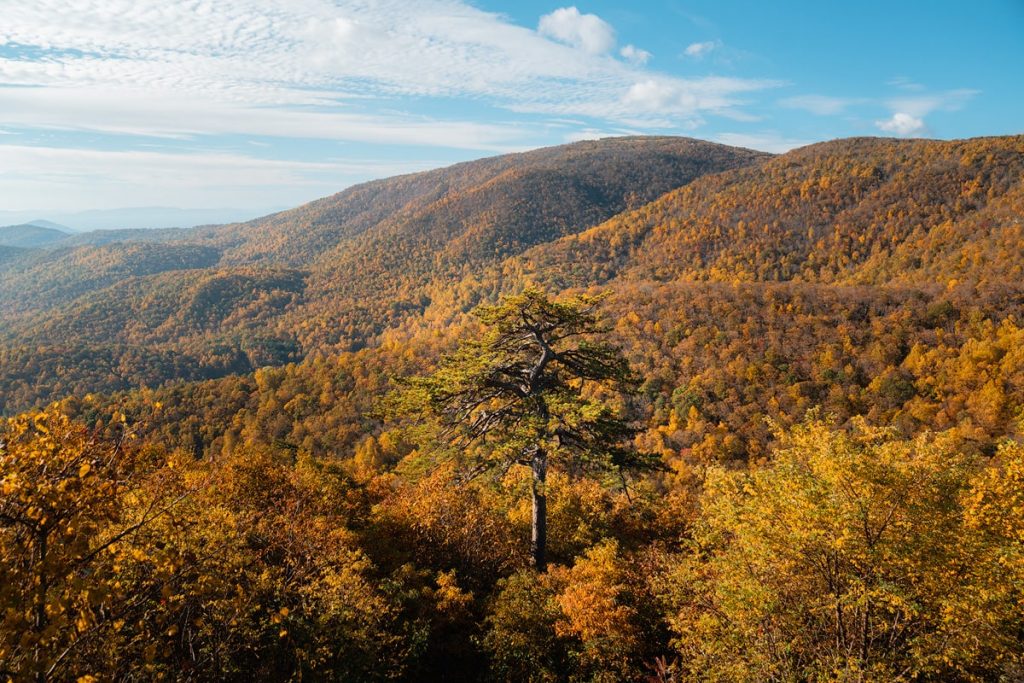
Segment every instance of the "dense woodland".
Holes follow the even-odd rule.
[[[16,680],[565,680],[584,681],[1019,680],[1024,664],[1024,137],[945,142],[857,139],[818,144],[775,157],[683,139],[641,138],[582,143],[371,183],[253,223],[39,248],[0,252],[0,512],[0,608],[0,673]],[[536,562],[536,507],[538,490],[546,497],[546,558]],[[522,384],[549,341],[558,363]],[[538,485],[537,453],[551,466]]]

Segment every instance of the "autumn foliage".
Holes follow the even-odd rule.
[[[0,680],[994,681],[1024,678],[1024,259],[1021,137],[952,141],[847,140],[816,145],[775,157],[674,140],[598,142],[371,183],[259,223],[161,235],[147,242],[105,243],[0,256],[0,630]],[[545,498],[546,554],[536,557],[537,496]],[[546,344],[562,359],[532,376]]]

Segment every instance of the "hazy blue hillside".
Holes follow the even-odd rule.
[[[0,246],[24,248],[34,248],[50,246],[63,240],[68,237],[68,233],[53,228],[30,224],[20,224],[0,227]]]

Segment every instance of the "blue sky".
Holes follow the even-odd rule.
[[[0,210],[66,211],[130,206],[243,207],[254,211],[296,205],[366,179],[425,169],[467,159],[596,137],[627,134],[678,134],[777,152],[820,140],[859,135],[951,138],[1024,133],[1024,0],[857,2],[683,0],[581,3],[426,0],[0,0]]]

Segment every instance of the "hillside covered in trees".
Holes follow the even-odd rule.
[[[208,378],[287,362],[319,350],[360,347],[396,322],[418,313],[429,303],[432,291],[536,244],[589,228],[625,209],[645,203],[700,176],[754,163],[766,157],[760,153],[681,138],[631,138],[585,143],[487,159],[439,170],[364,184],[297,209],[246,224],[181,231],[142,231],[99,234],[87,242],[34,251],[0,262],[0,411],[47,399],[51,393],[105,391],[157,385],[164,380]],[[72,348],[78,360],[71,364],[61,361]]]
[[[7,407],[26,407],[70,388],[79,393],[157,385],[166,380],[208,378],[376,344],[386,330],[421,319],[449,319],[498,294],[534,281],[559,289],[622,282],[709,281],[773,281],[922,286],[962,283],[1012,283],[1020,279],[1021,137],[945,142],[858,139],[819,144],[776,157],[684,139],[660,138],[613,139],[496,158],[360,186],[300,208],[247,224],[163,232],[141,242],[137,231],[87,244],[13,254],[0,261],[0,313],[3,317],[0,378]],[[159,356],[181,357],[189,372],[158,361]],[[58,360],[71,349],[81,360],[69,365]]]
[[[962,282],[1011,282],[1022,278],[1021,258],[1024,138],[1010,137],[951,142],[856,139],[815,144],[741,170],[708,177],[592,229],[531,250],[503,265],[501,276],[547,278],[558,286],[587,286],[613,279],[665,281],[673,280],[733,282],[782,281],[887,285]]]
[[[31,224],[22,224],[0,227],[0,247],[34,248],[50,245],[67,238],[69,234],[53,228]]]
[[[1024,136],[953,141],[853,139],[822,143],[774,156],[683,139],[631,138],[581,143],[371,183],[250,223],[43,249],[0,250],[0,412],[0,557],[11,578],[0,591],[0,670],[11,677],[213,680],[655,680],[1015,680],[1024,674],[1024,284]]]

